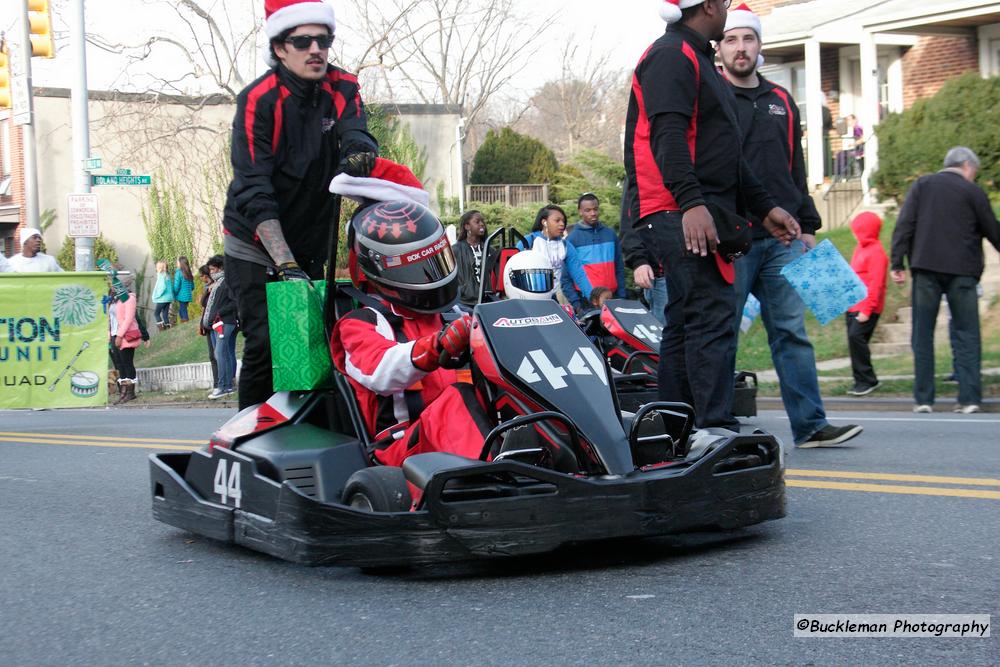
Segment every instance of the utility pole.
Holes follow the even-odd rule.
[[[91,176],[87,162],[90,156],[88,96],[86,53],[85,0],[72,0],[71,5],[70,34],[75,66],[75,74],[71,94],[74,169],[77,173],[75,193],[89,194],[91,190]],[[75,271],[95,271],[94,245],[96,240],[91,237],[76,237],[75,242]]]
[[[25,106],[16,113],[14,118],[15,124],[21,124],[22,135],[24,178],[25,212],[27,227],[39,228],[39,211],[36,149],[34,127],[32,83],[31,71],[32,45],[30,37],[31,33],[27,0],[20,0],[21,54],[20,62],[23,81],[20,85],[26,88],[26,95],[22,95]]]

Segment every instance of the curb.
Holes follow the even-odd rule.
[[[912,398],[897,397],[877,398],[861,397],[857,398],[837,397],[822,397],[823,403],[827,411],[876,411],[911,412],[914,405]],[[757,396],[758,409],[775,410],[785,410],[780,397]],[[982,401],[980,405],[982,413],[1000,413],[1000,399],[990,398]],[[934,414],[950,414],[954,404],[950,398],[943,401],[938,401]]]

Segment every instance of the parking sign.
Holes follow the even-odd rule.
[[[86,237],[98,237],[99,231],[98,194],[88,193],[90,194],[68,194],[68,235],[75,238]]]

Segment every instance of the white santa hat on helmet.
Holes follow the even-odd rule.
[[[762,41],[762,25],[759,16],[757,16],[745,2],[737,7],[729,10],[727,16],[727,20],[724,31],[727,32],[731,30],[745,28],[753,30],[756,34],[759,41]],[[764,56],[758,53],[757,64],[758,69],[764,64]]]
[[[270,50],[270,41],[276,39],[282,32],[304,25],[314,24],[327,26],[331,34],[335,33],[336,22],[333,8],[323,0],[265,0],[265,31],[268,41],[265,47],[265,60],[271,68],[277,64]]]
[[[368,177],[357,177],[342,173],[334,177],[329,188],[330,192],[351,198],[361,203],[365,200],[384,201],[411,201],[428,208],[430,201],[429,195],[409,167],[383,158],[377,158],[374,168]]]
[[[683,14],[681,10],[703,4],[706,0],[665,0],[661,3],[659,11],[661,18],[669,24],[679,22]]]

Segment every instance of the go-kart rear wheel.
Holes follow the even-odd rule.
[[[343,496],[343,503],[357,510],[372,512],[405,512],[411,510],[412,498],[405,477],[401,468],[389,466],[374,466],[357,471],[347,481]]]

